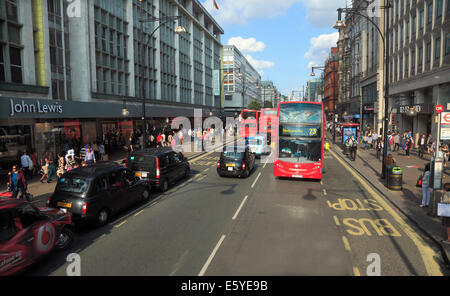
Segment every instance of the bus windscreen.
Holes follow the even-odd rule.
[[[280,110],[279,119],[280,123],[289,123],[312,124],[322,124],[322,106],[318,104],[284,104],[280,106]]]
[[[256,120],[256,113],[258,112],[243,112],[242,117],[245,120]]]

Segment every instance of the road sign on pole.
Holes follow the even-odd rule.
[[[436,104],[435,110],[439,115],[443,110],[443,106],[439,104],[437,106]]]

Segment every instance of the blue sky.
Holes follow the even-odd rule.
[[[289,95],[294,90],[299,90],[310,79],[311,65],[322,65],[329,53],[331,46],[335,46],[338,34],[332,26],[337,17],[337,7],[345,7],[345,0],[216,0],[219,6],[219,10],[213,9],[212,0],[204,0],[204,5],[226,32],[221,38],[224,45],[229,44],[229,40],[240,49],[253,65],[262,75],[262,80],[272,80],[283,95]]]

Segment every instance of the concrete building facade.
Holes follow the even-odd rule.
[[[223,73],[224,77],[223,81],[224,97],[224,109],[227,114],[235,113],[247,108],[249,103],[253,101],[258,101],[262,106],[263,102],[261,99],[261,76],[248,61],[235,45],[225,45],[223,49]]]
[[[5,136],[16,136],[21,145],[13,145],[11,151],[1,155],[16,154],[19,149],[36,149],[39,155],[45,151],[60,152],[66,141],[80,145],[104,138],[108,134],[114,134],[115,144],[119,147],[131,133],[144,128],[142,117],[142,81],[146,105],[147,126],[160,126],[176,116],[194,117],[194,108],[203,109],[203,116],[209,116],[210,111],[218,115],[222,106],[222,96],[220,75],[214,75],[214,69],[220,69],[222,60],[221,36],[224,32],[198,0],[89,0],[72,2],[65,0],[0,0],[0,128]],[[144,22],[142,31],[139,19],[165,18],[169,16],[181,16],[180,21],[161,22],[155,21]],[[187,32],[180,35],[174,33],[174,29],[181,24]],[[150,39],[151,32],[161,26]]]

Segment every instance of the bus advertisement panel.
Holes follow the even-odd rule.
[[[276,138],[274,173],[276,177],[302,178],[309,179],[321,179],[322,175],[324,144],[324,112],[322,103],[310,102],[284,102],[279,104],[278,111],[278,134]]]
[[[242,138],[253,137],[257,135],[258,131],[259,111],[255,110],[243,110],[242,112],[241,110],[240,123],[240,134]]]

